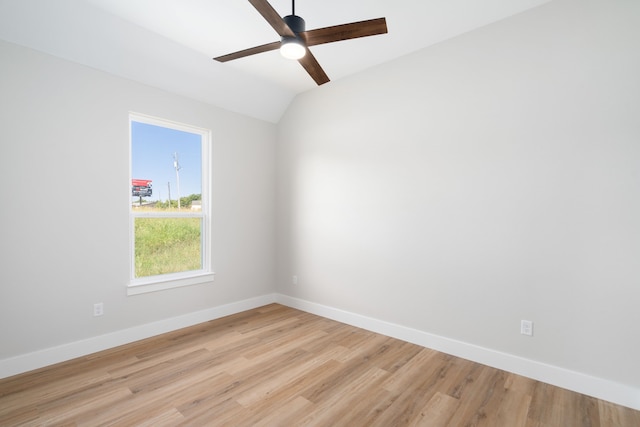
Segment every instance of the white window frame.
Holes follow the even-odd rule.
[[[158,212],[137,212],[131,208],[131,197],[128,198],[129,217],[130,267],[129,282],[127,288],[127,295],[134,295],[192,285],[213,282],[215,274],[212,270],[211,257],[211,221],[210,200],[211,178],[211,134],[210,130],[137,113],[129,112],[129,175],[127,194],[131,194],[132,164],[132,122],[138,122],[200,135],[201,139],[201,158],[202,164],[201,171],[202,177],[201,200],[202,206],[200,211],[195,212],[191,211],[166,213]],[[134,223],[136,218],[150,218],[148,217],[163,218],[170,217],[201,218],[201,247],[202,269],[183,272],[151,276],[140,278],[135,278],[135,248]]]

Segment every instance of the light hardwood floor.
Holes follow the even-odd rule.
[[[435,351],[289,308],[274,304],[27,373],[0,381],[0,426],[178,426],[383,426],[503,426],[507,427],[640,426],[639,412]]]

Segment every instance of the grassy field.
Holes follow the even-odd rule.
[[[199,218],[135,218],[135,277],[141,277],[201,269],[201,253],[200,238],[201,230]]]

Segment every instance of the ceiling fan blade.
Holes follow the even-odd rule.
[[[301,35],[306,42],[307,46],[311,46],[333,42],[375,35],[388,33],[385,17],[376,19],[362,21],[317,29],[302,32]]]
[[[225,62],[245,57],[256,54],[273,50],[279,49],[281,45],[280,41],[254,47],[246,49],[214,58],[213,59],[220,62]]]
[[[330,81],[329,77],[327,75],[309,49],[307,47],[305,56],[298,60],[298,61],[319,86]]]
[[[278,13],[266,0],[248,0],[281,37],[295,37],[295,34]]]

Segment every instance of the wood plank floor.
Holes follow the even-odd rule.
[[[547,427],[595,426],[640,427],[640,412],[555,387],[529,379],[279,305],[273,304],[6,379],[0,381],[0,426],[350,426],[464,426]]]

